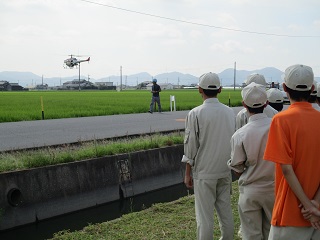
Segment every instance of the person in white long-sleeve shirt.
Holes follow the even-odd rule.
[[[242,239],[247,240],[268,239],[273,206],[274,204],[274,174],[275,168],[274,163],[265,161],[263,159],[265,149],[269,130],[272,118],[267,117],[263,110],[267,105],[267,94],[265,88],[261,85],[252,82],[242,90],[243,104],[250,115],[248,123],[244,126],[236,131],[232,137],[231,142],[231,159],[227,162],[230,169],[240,176],[238,181],[240,194],[239,195],[238,208],[241,224]]]
[[[219,102],[217,96],[221,91],[220,79],[217,74],[209,72],[201,76],[199,80],[199,92],[204,100],[202,105],[196,107],[189,112],[186,118],[184,144],[184,154],[182,158],[182,162],[186,163],[186,168],[184,182],[188,188],[194,188],[195,202],[195,208],[197,227],[197,239],[202,240],[213,240],[214,210],[215,208],[219,218],[221,234],[221,239],[226,240],[234,240],[234,224],[231,205],[231,172],[227,165],[228,160],[231,152],[230,139],[235,130],[235,118],[233,110],[227,106]]]
[[[236,116],[236,130],[240,129],[242,127],[247,124],[250,116],[249,111],[248,113],[247,108],[244,107],[242,110],[240,110]],[[266,87],[267,84],[264,76],[260,74],[256,73],[254,73],[247,76],[245,83],[246,86],[253,82],[261,85],[265,87]],[[268,104],[263,110],[263,112],[268,116],[266,117],[272,118],[276,113],[277,115],[278,111]],[[238,236],[241,237],[242,237],[241,228],[241,224],[238,232]],[[233,173],[233,178],[237,179],[235,178],[237,178]]]
[[[236,117],[236,130],[247,124],[249,117],[250,116],[246,108],[243,108],[243,109],[239,111]],[[266,82],[266,81],[263,75],[255,73],[253,73],[247,77],[245,84],[248,85],[253,82],[260,84],[265,87],[267,85]],[[264,109],[263,111],[267,116],[271,118],[276,114],[279,112],[273,108],[269,105],[267,105]]]

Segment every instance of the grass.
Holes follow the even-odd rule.
[[[155,204],[149,208],[141,211],[127,214],[117,219],[102,223],[90,225],[79,231],[70,232],[68,229],[54,234],[52,240],[121,240],[125,239],[130,240],[147,240],[151,239],[182,240],[180,239],[189,240],[196,239],[196,222],[194,208],[194,195],[190,195],[169,203],[161,203]],[[237,208],[237,204],[239,195],[237,182],[233,182],[232,186],[233,190],[232,201],[232,208],[234,217],[235,231],[234,240],[241,240],[237,235],[240,224]],[[220,237],[220,232],[217,217],[215,213],[214,236],[214,240],[218,240]]]
[[[0,92],[0,122],[10,122],[32,120],[40,120],[44,109],[45,119],[52,119],[121,114],[147,112],[151,97],[149,91],[125,91],[121,92],[103,91],[85,91],[77,92],[72,92]],[[81,231],[71,232],[67,230],[55,234],[54,240],[80,239],[108,239],[112,240],[123,239],[196,239],[196,226],[194,208],[194,199],[192,195],[170,203],[157,204],[141,212],[131,213],[112,221],[88,226]],[[0,154],[0,172],[19,170],[56,164],[115,154],[173,145],[174,144],[182,144],[184,137],[179,135],[163,136],[151,136],[138,139],[128,139],[116,142],[110,141],[81,144],[80,148],[69,146],[58,148],[47,148],[30,151],[4,152]],[[197,90],[166,90],[161,93],[161,99],[163,111],[169,111],[170,107],[169,96],[175,95],[177,110],[189,110],[203,102]],[[240,90],[223,90],[218,98],[224,104],[232,106],[241,106]],[[237,185],[233,182],[234,194],[232,198],[232,207],[235,219],[236,233],[240,224],[237,212],[237,204],[238,194]],[[219,239],[220,234],[218,226],[217,217],[215,217],[214,239]],[[43,101],[43,109],[41,107],[41,97]],[[235,240],[240,239],[235,236]]]
[[[137,113],[141,113],[148,112],[151,96],[150,91],[144,90],[128,90],[123,92],[109,91],[41,91],[19,92],[0,92],[0,122],[11,122],[37,120],[42,120],[42,110],[44,114],[44,119],[55,119],[81,117],[111,115]],[[175,95],[176,103],[176,111],[189,110],[203,102],[197,89],[182,89],[180,90],[165,90],[161,92],[161,102],[163,111],[170,111],[170,95]],[[219,100],[224,104],[229,105],[229,96],[231,106],[241,106],[241,97],[240,90],[233,91],[233,89],[225,89],[218,96]],[[42,109],[41,99],[43,104]]]
[[[146,136],[141,136],[137,138],[132,138],[128,137],[124,139],[116,140],[106,140],[97,142],[97,141],[85,143],[79,143],[79,145],[67,145],[56,148],[51,147],[36,149],[38,150],[26,150],[0,153],[0,173],[3,172],[20,170],[46,166],[83,160],[93,158],[137,151],[169,146],[183,143],[183,137],[181,132],[175,132],[174,133],[163,135],[158,134]]]

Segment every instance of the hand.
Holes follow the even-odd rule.
[[[320,217],[315,216],[311,216],[310,220],[309,220],[311,223],[312,227],[318,230],[320,230]]]
[[[312,207],[307,209],[301,206],[301,212],[304,218],[310,221],[311,225],[316,229],[320,229],[320,212],[318,208],[319,208],[319,204],[317,201],[313,200],[311,200],[311,201],[313,205]]]
[[[312,207],[308,209],[307,209],[303,207],[301,206],[303,205],[299,206],[302,207],[301,210],[301,212],[304,218],[308,220],[314,215],[314,216],[319,217],[320,217],[319,204],[317,201],[313,200],[311,200],[311,202],[313,205],[313,207]]]
[[[187,188],[193,188],[193,180],[191,175],[185,175],[184,182]]]
[[[242,174],[243,172],[240,173],[233,170],[232,169],[233,174],[237,177],[239,178]]]

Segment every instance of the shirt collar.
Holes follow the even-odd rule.
[[[249,117],[249,122],[255,121],[260,119],[267,118],[268,118],[266,114],[264,113],[260,113],[252,115]]]
[[[291,104],[288,109],[291,108],[301,107],[304,108],[312,108],[312,107],[311,103],[304,101],[302,102],[296,102]]]
[[[219,102],[218,98],[206,98],[208,99],[204,100],[204,103],[219,103]]]

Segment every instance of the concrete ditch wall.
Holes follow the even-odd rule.
[[[104,157],[82,161],[39,168],[21,171],[17,171],[0,174],[0,230],[4,230],[20,226],[71,212],[133,196],[154,190],[178,184],[183,182],[184,166],[181,162],[183,151],[183,145],[174,146],[113,156]]]

